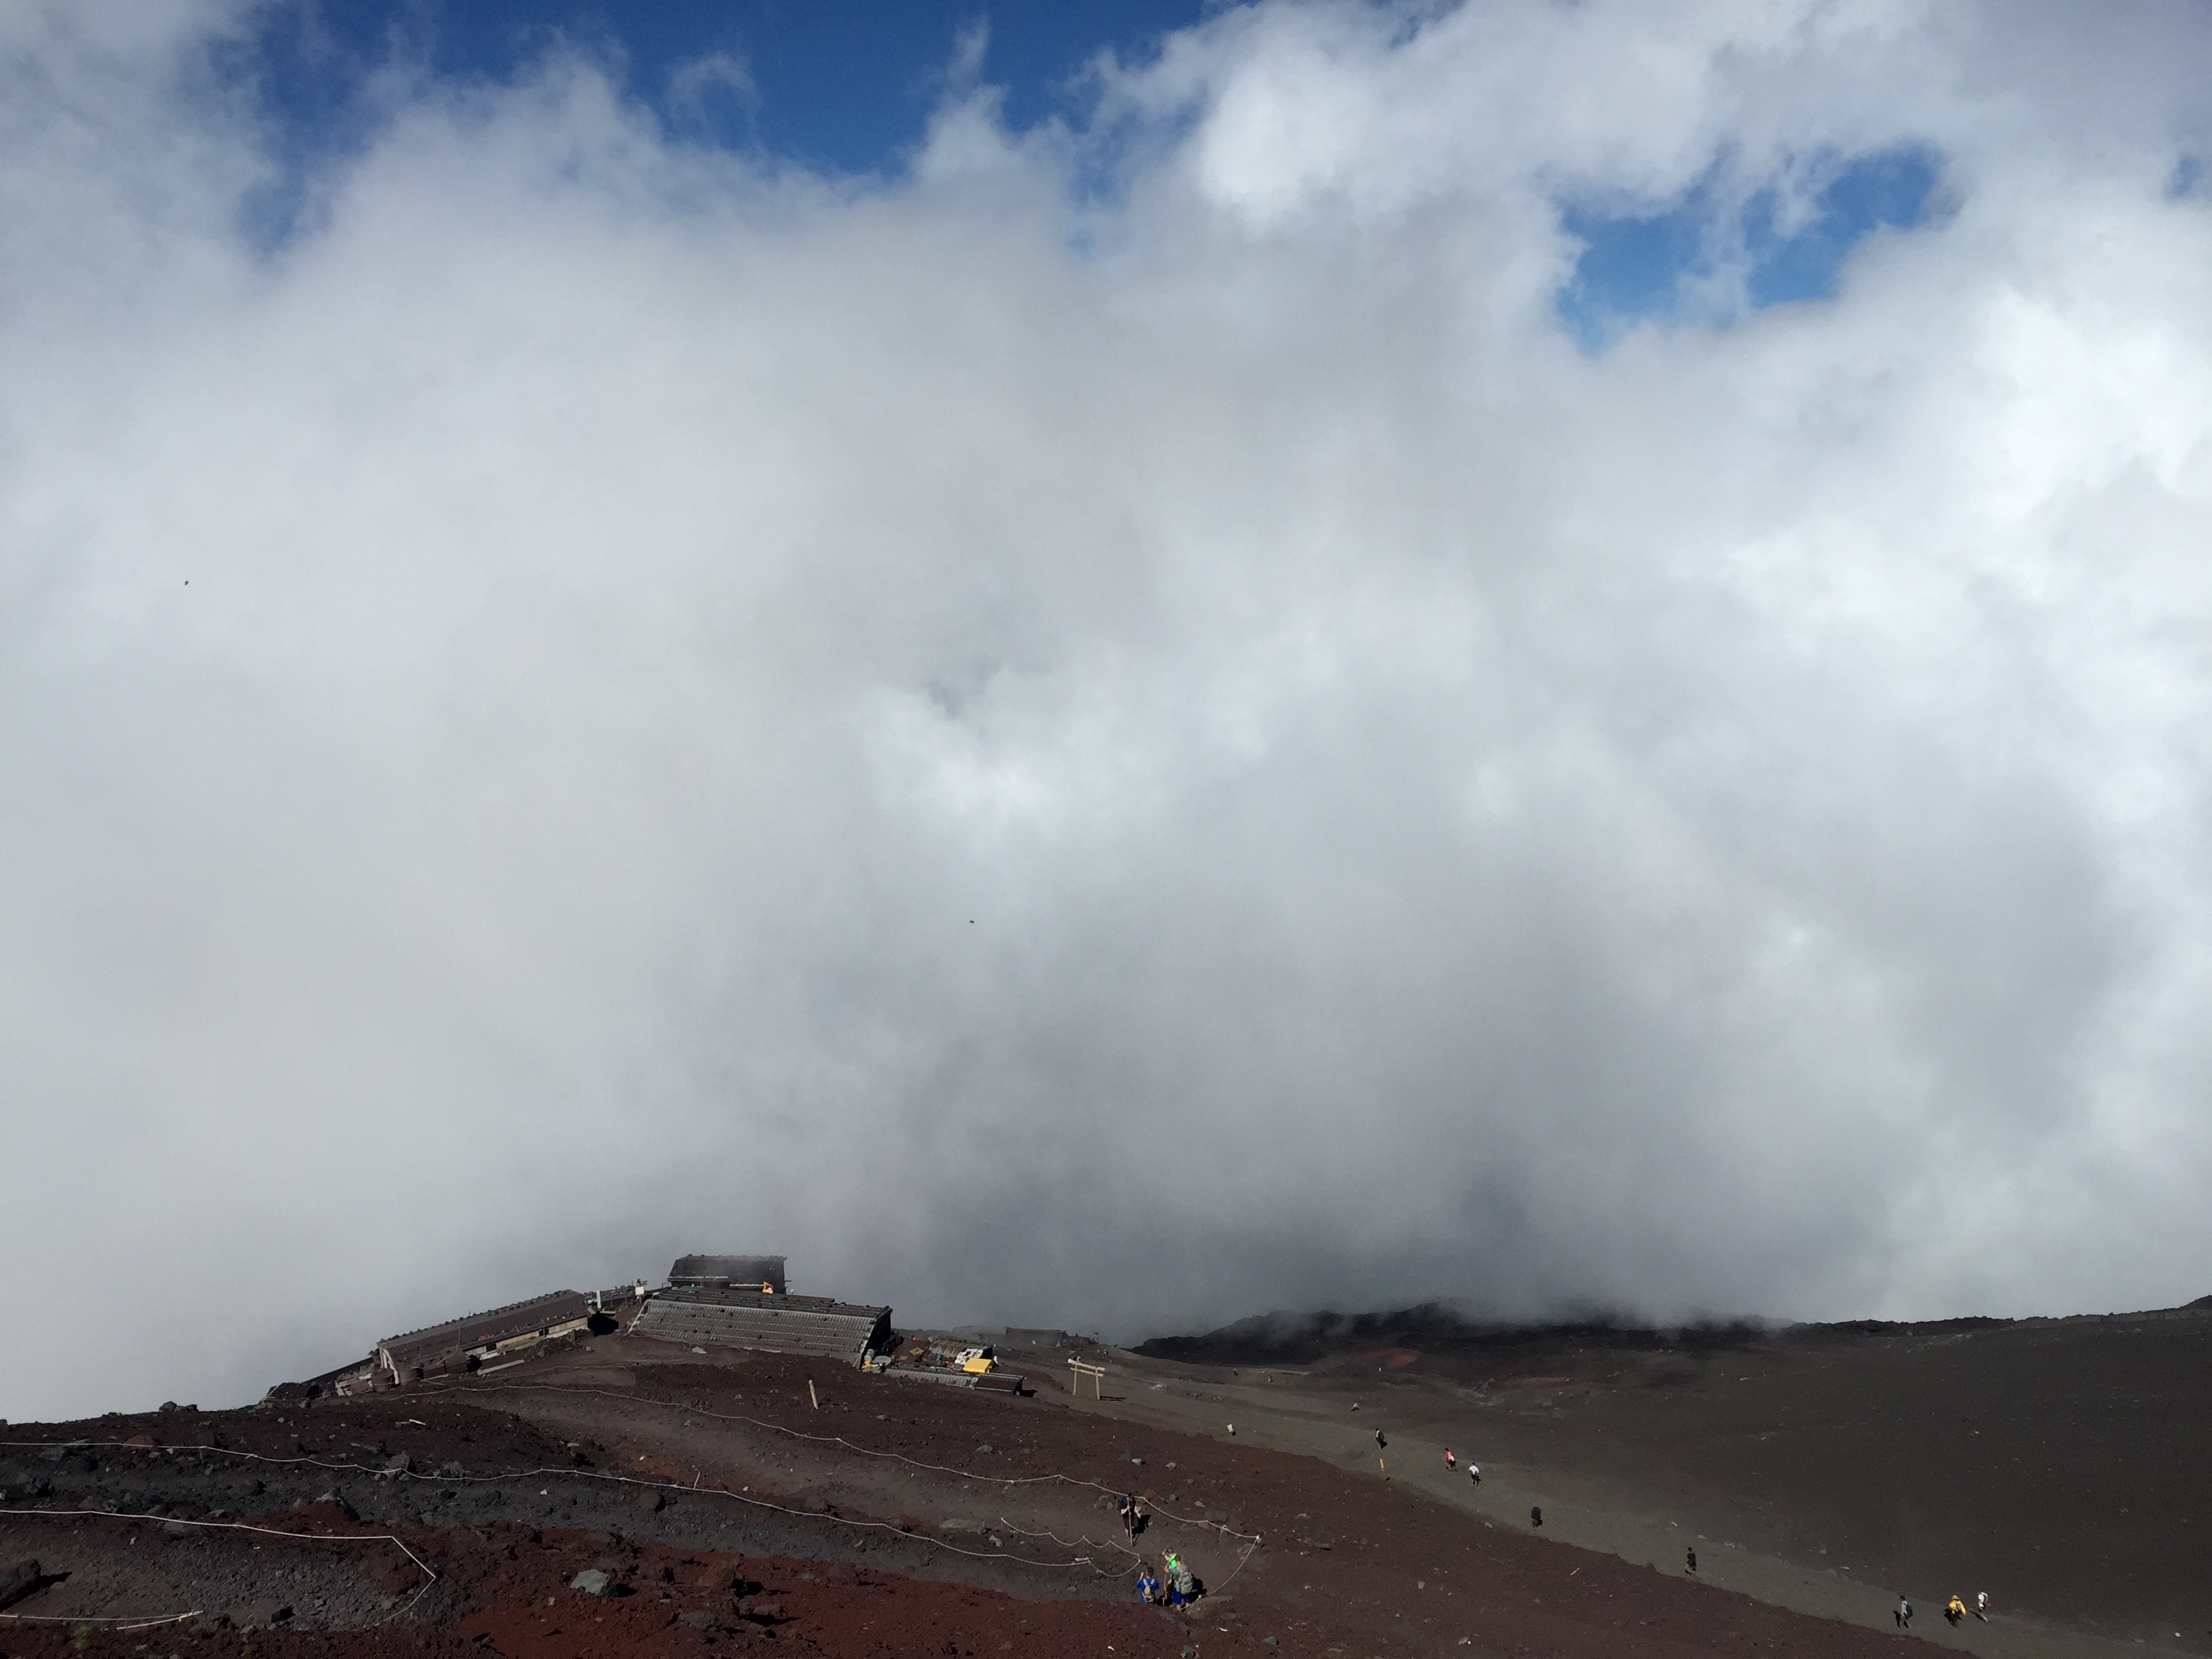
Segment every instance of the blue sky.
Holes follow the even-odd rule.
[[[325,0],[272,7],[239,64],[261,81],[264,109],[293,145],[314,151],[345,140],[349,106],[369,74],[395,56],[436,75],[464,82],[508,80],[561,46],[582,49],[617,70],[631,94],[655,108],[674,132],[738,149],[756,149],[822,169],[855,173],[894,171],[921,131],[963,39],[981,26],[988,33],[982,76],[1006,90],[1006,118],[1020,128],[1080,107],[1072,84],[1100,50],[1143,57],[1169,32],[1200,21],[1210,8],[1200,0],[1066,0],[1011,6],[902,0],[648,0],[614,6],[570,0],[477,0],[441,5],[411,0]],[[718,57],[743,63],[753,80],[751,96],[726,87],[699,96],[684,68]]]
[[[1905,149],[1831,161],[1832,175],[1800,215],[1786,219],[1775,191],[1768,186],[1732,201],[1717,177],[1709,179],[1660,212],[1646,214],[1570,210],[1566,226],[1589,245],[1559,303],[1561,314],[1587,347],[1597,349],[1637,320],[1680,315],[1686,284],[1729,269],[1741,286],[1729,295],[1749,312],[1779,304],[1832,299],[1843,263],[1854,246],[1876,229],[1917,227],[1928,212],[1940,159],[1924,149]]]
[[[287,231],[307,173],[368,140],[374,127],[372,80],[391,65],[460,84],[510,82],[557,50],[582,51],[611,70],[631,97],[653,110],[672,136],[833,173],[896,177],[917,143],[966,42],[982,32],[981,81],[1002,90],[1004,118],[1018,131],[1058,117],[1079,125],[1087,114],[1084,69],[1105,50],[1132,62],[1151,57],[1164,36],[1224,9],[1218,0],[1082,0],[1000,6],[944,0],[653,0],[618,7],[582,0],[483,0],[441,4],[418,0],[312,0],[273,5],[226,67],[252,86],[287,173],[257,209],[272,240]],[[1585,350],[1601,352],[1637,322],[1718,321],[1777,304],[1831,298],[1847,255],[1871,231],[1919,224],[1930,199],[1940,157],[1908,148],[1868,156],[1827,158],[1827,179],[1806,213],[1784,230],[1771,188],[1731,196],[1718,173],[1661,208],[1569,205],[1565,222],[1589,245],[1557,308]],[[1715,276],[1723,276],[1729,302],[1712,303]]]

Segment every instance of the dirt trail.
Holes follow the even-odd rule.
[[[2212,1555],[2200,1541],[2212,1430],[2212,1307],[2146,1315],[1947,1327],[1730,1334],[1667,1344],[1649,1334],[1561,1333],[1553,1337],[1310,1356],[1296,1364],[1198,1364],[1115,1353],[1105,1401],[1077,1409],[1194,1431],[1300,1452],[1378,1480],[1374,1430],[1385,1429],[1390,1481],[1492,1524],[1527,1531],[1530,1504],[1543,1506],[1544,1535],[1685,1576],[1685,1550],[1697,1548],[1700,1579],[1821,1616],[1887,1631],[1900,1590],[1916,1604],[1915,1638],[2024,1659],[2154,1649],[2212,1651]],[[1993,1590],[1998,1617],[1952,1629],[1938,1615],[1948,1595]],[[1443,1468],[1444,1445],[1481,1462],[1482,1486]]]

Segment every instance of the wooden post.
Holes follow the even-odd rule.
[[[807,1383],[810,1402],[813,1409],[819,1410],[818,1398],[816,1393],[815,1385],[812,1379],[809,1378]]]

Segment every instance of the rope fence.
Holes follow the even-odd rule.
[[[436,1474],[301,1455],[284,1457],[215,1445],[142,1446],[123,1442],[0,1441],[0,1447],[47,1449],[64,1444],[73,1449],[222,1456],[276,1465],[452,1485],[501,1485],[536,1479],[586,1480],[663,1492],[714,1494],[751,1508],[810,1521],[828,1522],[855,1531],[884,1531],[961,1557],[1060,1571],[1088,1568],[1096,1577],[1119,1578],[1133,1574],[1143,1553],[1117,1541],[1063,1540],[1049,1532],[1030,1533],[1000,1516],[1000,1525],[1024,1538],[1045,1537],[1065,1549],[1109,1549],[1132,1559],[1109,1571],[1087,1553],[1060,1563],[994,1551],[969,1549],[900,1525],[792,1508],[744,1492],[566,1467],[546,1467],[490,1474]],[[1032,1476],[1001,1476],[981,1474],[860,1445],[842,1436],[811,1434],[762,1419],[625,1393],[546,1384],[447,1384],[434,1392],[476,1395],[514,1391],[605,1397],[752,1427],[958,1479],[1010,1487],[1057,1483],[1119,1497],[1120,1491],[1094,1480],[1055,1473]],[[390,1541],[434,1581],[438,1576],[394,1534],[319,1534],[226,1522],[82,1509],[63,1510],[0,1509],[0,1515],[71,1516],[103,1516],[263,1533],[287,1538],[337,1541]],[[1184,1516],[1154,1504],[1152,1512],[1179,1525],[1213,1531],[1244,1545],[1224,1586],[1241,1571],[1262,1539],[1217,1522]]]

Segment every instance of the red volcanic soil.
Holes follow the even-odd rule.
[[[1079,1653],[1152,1656],[1648,1655],[1762,1651],[1833,1656],[1897,1651],[1899,1637],[1802,1614],[1487,1521],[1393,1482],[1285,1450],[1116,1419],[1098,1406],[1076,1409],[1048,1383],[1031,1398],[992,1396],[763,1355],[698,1356],[644,1339],[613,1335],[477,1382],[219,1413],[175,1413],[0,1431],[0,1566],[34,1555],[54,1581],[0,1620],[0,1653],[238,1654],[313,1654],[627,1655],[727,1647],[768,1654],[980,1656]],[[1135,1560],[1182,1550],[1211,1592],[1187,1613],[1146,1609],[1131,1598]],[[1115,1522],[1112,1495],[1133,1485],[1156,1511],[1133,1551]],[[606,1571],[617,1594],[592,1597],[569,1587],[584,1569]],[[125,1625],[173,1612],[194,1619],[137,1630]]]

